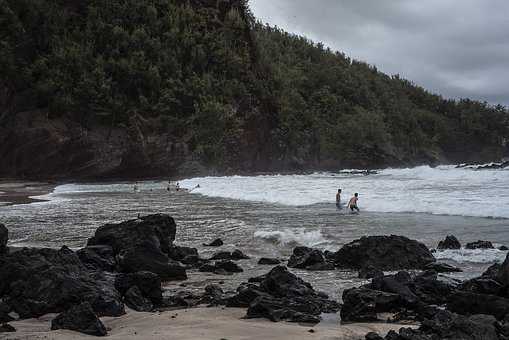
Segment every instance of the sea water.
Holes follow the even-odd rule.
[[[110,183],[68,184],[59,186],[50,194],[44,197],[49,201],[23,205],[0,207],[0,221],[8,227],[10,232],[10,245],[56,247],[66,245],[76,249],[85,245],[87,240],[101,224],[135,218],[140,214],[167,213],[175,218],[177,225],[177,244],[196,247],[204,258],[210,256],[216,251],[240,249],[252,258],[238,262],[245,271],[231,276],[220,276],[190,271],[188,289],[202,290],[207,283],[224,282],[226,289],[234,289],[241,282],[270,270],[271,266],[257,266],[259,257],[273,257],[287,259],[295,246],[301,245],[334,251],[346,243],[366,235],[402,235],[421,241],[432,249],[447,235],[453,234],[463,243],[479,240],[491,240],[496,246],[509,245],[509,169],[475,171],[469,168],[458,169],[453,166],[442,166],[435,168],[425,167],[380,170],[377,174],[356,174],[349,171],[303,175],[244,176],[191,178],[180,182],[181,187],[189,190],[167,191],[167,181],[140,181],[135,192],[133,182]],[[478,275],[490,265],[504,260],[507,252],[496,249],[484,250],[459,250],[436,251],[435,255],[439,260],[461,267],[465,272],[452,274],[453,278],[463,279]],[[322,272],[295,271],[315,286],[338,298],[342,290],[361,283],[355,272],[334,270]],[[338,187],[343,190],[342,199],[345,203],[355,192],[359,193],[360,215],[352,215],[346,209],[336,210],[335,197]],[[203,243],[218,237],[225,241],[225,247],[214,249],[203,247]],[[169,284],[169,289],[183,289],[177,285]]]

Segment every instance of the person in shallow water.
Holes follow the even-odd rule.
[[[341,209],[341,195],[342,189],[338,189],[338,191],[336,195],[336,205],[337,209]]]
[[[356,193],[355,192],[354,197],[351,198],[348,204],[348,206],[351,210],[352,212],[356,211],[358,212],[360,211],[357,205],[358,199],[358,193]]]

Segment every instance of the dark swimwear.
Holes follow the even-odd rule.
[[[357,210],[357,212],[360,212],[359,208],[355,205],[350,205],[350,208],[352,212],[355,210]]]

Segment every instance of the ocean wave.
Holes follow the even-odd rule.
[[[296,230],[288,229],[273,231],[256,231],[254,234],[255,237],[260,238],[273,243],[281,245],[299,245],[303,246],[314,247],[326,245],[329,241],[324,237],[320,230],[316,230],[308,231],[301,229]]]
[[[436,259],[443,260],[452,260],[458,263],[479,263],[483,264],[492,263],[500,263],[504,261],[507,255],[507,251],[503,251],[496,249],[463,249],[459,249],[437,250],[434,255]]]
[[[181,181],[182,187],[190,189],[200,185],[193,193],[207,196],[294,206],[305,206],[323,203],[333,204],[338,187],[343,189],[343,201],[347,200],[356,192],[360,193],[359,205],[362,210],[377,212],[405,212],[499,218],[509,218],[509,179],[508,172],[504,170],[479,171],[451,166],[442,166],[434,168],[427,166],[421,166],[416,168],[379,170],[377,174],[366,176],[336,176],[330,173],[317,173],[309,175],[296,175],[209,177],[195,178]],[[489,197],[489,204],[485,202]]]

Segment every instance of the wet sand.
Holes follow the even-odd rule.
[[[260,319],[247,320],[242,318],[245,314],[245,309],[237,308],[198,308],[158,313],[141,313],[130,311],[124,316],[117,318],[101,318],[108,330],[108,339],[167,340],[171,339],[188,340],[202,339],[207,340],[215,340],[226,339],[230,340],[267,339],[292,340],[299,339],[327,339],[350,340],[363,339],[368,332],[375,331],[384,336],[390,330],[397,330],[407,326],[379,323],[372,323],[341,325],[336,323],[327,323],[314,326],[295,324],[283,322],[277,323]],[[13,340],[44,339],[49,340],[90,339],[94,337],[66,330],[50,331],[50,321],[55,315],[48,315],[38,319],[31,319],[10,323],[19,330],[14,333],[4,333],[0,338]]]
[[[52,191],[56,185],[51,183],[43,182],[18,181],[12,180],[0,180],[0,206],[20,204],[27,204],[35,202],[44,201],[44,199],[33,198],[36,196],[46,195]]]

